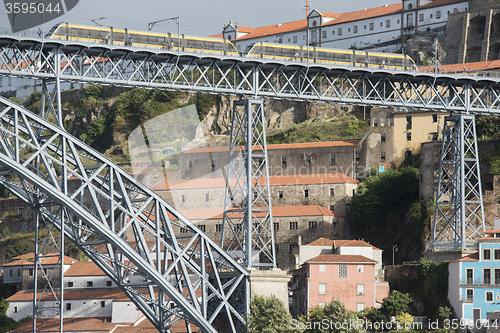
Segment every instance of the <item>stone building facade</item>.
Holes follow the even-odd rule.
[[[390,165],[400,166],[406,158],[421,153],[421,144],[425,142],[432,142],[440,140],[442,136],[442,131],[444,124],[444,118],[448,113],[414,112],[400,111],[388,108],[374,108],[371,112],[371,124],[370,131],[366,136],[374,136],[374,140],[378,140],[379,144],[375,145],[369,154],[374,155],[380,154],[380,160]],[[384,167],[383,162],[378,167]]]
[[[276,257],[278,267],[285,270],[292,268],[296,263],[296,250],[298,247],[300,237],[306,242],[310,242],[321,236],[323,236],[335,239],[345,238],[348,231],[344,216],[318,205],[296,205],[294,206],[276,206],[272,207],[273,220],[273,226],[276,248]],[[222,236],[223,209],[192,209],[179,211],[183,215],[195,224],[211,238],[219,244]],[[187,232],[180,227],[173,226],[174,233],[182,235]],[[148,242],[153,240],[150,235],[146,235]]]
[[[339,173],[327,174],[314,174],[275,176],[269,176],[271,199],[272,206],[313,205],[320,205],[345,216],[347,212],[347,207],[359,183],[358,181]],[[224,205],[226,180],[222,178],[203,178],[194,180],[188,179],[167,180],[156,185],[152,189],[178,210],[207,209],[222,209]],[[260,205],[258,200],[255,205]]]
[[[341,173],[355,179],[355,174],[361,169],[362,164],[357,153],[359,140],[350,140],[348,141],[320,142],[285,144],[271,144],[267,146],[269,175],[292,175],[330,173]],[[229,154],[228,147],[210,147],[206,148],[194,148],[179,155],[179,166],[180,178],[185,179],[210,178],[226,178]]]
[[[468,11],[450,13],[448,20],[446,37],[447,53],[447,63],[466,63],[473,62],[488,61],[500,59],[500,3],[496,0],[470,0],[470,7]]]

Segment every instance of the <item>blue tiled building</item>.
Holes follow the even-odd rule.
[[[485,237],[479,240],[479,251],[472,254],[456,260],[450,261],[449,266],[449,279],[448,298],[457,317],[464,320],[464,323],[477,327],[480,319],[481,322],[486,323],[487,313],[500,311],[500,229],[493,229],[485,232]]]

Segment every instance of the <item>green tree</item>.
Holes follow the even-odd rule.
[[[410,329],[414,319],[414,317],[408,313],[406,312],[404,312],[397,316],[396,320],[400,323],[403,329]]]
[[[291,317],[282,301],[273,295],[269,297],[255,295],[251,301],[250,306],[250,313],[246,321],[246,327],[244,328],[244,332],[251,333],[271,333],[292,332],[290,325],[292,317]]]
[[[385,315],[387,320],[388,320],[393,316],[397,317],[403,313],[408,307],[412,300],[409,293],[402,293],[394,289],[389,296],[383,299],[382,305],[380,311]]]
[[[326,332],[332,333],[335,332],[341,332],[350,333],[365,332],[362,326],[357,326],[359,316],[354,312],[348,311],[340,300],[332,300],[329,304],[323,307],[316,307],[311,309],[305,323],[307,324],[305,332],[321,333]],[[345,323],[344,327],[340,326]],[[338,326],[334,325],[338,322]]]
[[[412,213],[410,209],[419,200],[419,170],[412,167],[405,167],[384,172],[378,175],[368,176],[359,186],[353,199],[349,213],[351,222],[355,227],[356,237],[365,240],[382,248],[387,257],[392,254],[392,244],[412,244],[412,246],[400,247],[402,251],[398,252],[397,261],[410,260],[417,253],[421,253],[423,235],[425,227],[426,219],[417,218],[415,222],[408,220]],[[426,210],[419,210],[420,213]]]

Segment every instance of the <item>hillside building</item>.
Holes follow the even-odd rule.
[[[293,278],[290,289],[293,295],[292,312],[295,315],[307,314],[312,307],[326,305],[333,299],[339,299],[350,311],[360,311],[367,307],[379,307],[383,298],[389,296],[389,284],[383,280],[382,259],[382,251],[372,245],[360,240],[333,240],[323,237],[307,244],[298,246],[298,260],[296,268],[293,272]]]
[[[316,9],[312,10],[306,19],[284,23],[279,21],[276,24],[257,28],[242,27],[232,21],[225,26],[220,36],[232,41],[240,52],[244,52],[247,47],[258,42],[278,43],[301,46],[309,45],[329,48],[371,50],[391,52],[396,52],[401,50],[403,39],[416,33],[428,33],[441,34],[446,26],[449,15],[455,12],[463,12],[468,10],[468,1],[458,0],[403,0],[399,3],[345,13],[329,13]]]
[[[448,268],[449,272],[449,279],[448,298],[457,318],[466,325],[477,328],[480,323],[484,324],[488,322],[488,318],[500,311],[500,229],[490,229],[485,232],[485,237],[479,239],[479,252],[474,253],[456,260],[450,261]],[[499,227],[499,222],[495,221],[496,228]]]
[[[347,208],[359,182],[340,173],[326,173],[324,174],[314,174],[273,176],[269,177],[271,200],[273,206],[312,205],[318,205],[346,216]],[[200,179],[180,179],[166,180],[152,187],[152,189],[179,210],[205,209],[224,208],[226,180],[222,178],[202,178]]]
[[[367,135],[373,135],[381,143],[369,153],[374,154],[380,153],[381,158],[387,163],[398,167],[408,158],[421,153],[421,144],[425,142],[435,142],[441,140],[444,123],[444,118],[448,113],[414,112],[402,111],[390,108],[373,108],[371,111],[371,122],[370,131]],[[380,167],[378,171],[384,171]]]

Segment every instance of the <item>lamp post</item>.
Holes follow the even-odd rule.
[[[156,24],[159,23],[171,21],[175,21],[177,25],[177,29],[178,31],[177,35],[178,43],[177,48],[178,46],[178,51],[180,51],[180,17],[178,16],[174,16],[176,17],[173,17],[161,20],[150,22],[148,24],[148,31],[151,31]]]
[[[393,251],[392,265],[394,266],[395,264],[395,252],[398,252],[398,247],[399,246],[395,245],[392,247]]]
[[[98,18],[93,19],[90,21],[95,22],[93,23],[97,26],[104,26],[96,21],[107,19],[105,18],[107,17],[100,17]]]

